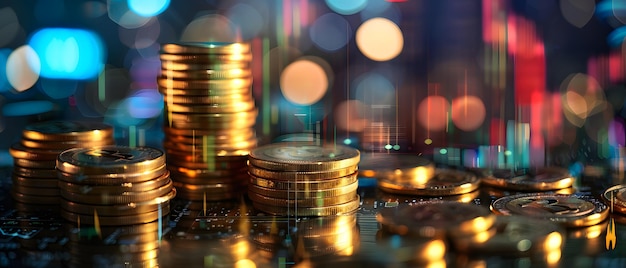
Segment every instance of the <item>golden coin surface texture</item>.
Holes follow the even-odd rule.
[[[495,213],[505,215],[520,215],[534,218],[545,219],[558,223],[566,227],[581,227],[594,225],[601,222],[607,218],[609,213],[609,207],[601,201],[591,196],[577,195],[567,195],[544,193],[529,193],[527,194],[521,194],[499,198],[492,203],[491,210]]]
[[[136,173],[155,169],[165,164],[165,156],[163,152],[157,149],[148,147],[136,147],[134,148],[122,146],[105,146],[94,148],[78,148],[66,150],[59,155],[56,168],[61,171],[72,174],[97,175],[101,175],[115,173]]]
[[[484,170],[478,172],[483,184],[512,190],[525,191],[541,191],[556,190],[571,187],[574,182],[574,178],[566,168],[556,167],[543,167],[539,168],[524,169],[515,171],[507,169]]]
[[[161,46],[161,52],[165,53],[178,54],[239,54],[246,53],[250,52],[250,45],[246,43],[218,42],[184,42],[180,43],[168,43]]]
[[[23,138],[34,140],[57,141],[79,140],[84,141],[94,141],[100,138],[113,137],[113,127],[107,124],[92,122],[68,121],[45,121],[32,124],[26,126],[22,133]]]
[[[413,195],[430,196],[445,196],[463,194],[475,191],[478,187],[481,181],[472,173],[463,171],[447,169],[437,169],[434,175],[430,178],[424,177],[413,177],[398,179],[399,178],[389,179],[378,179],[378,186],[381,190],[386,191],[391,193]]]
[[[360,152],[356,149],[347,146],[339,145],[317,145],[306,142],[287,142],[283,143],[276,143],[258,147],[250,152],[249,159],[249,164],[265,169],[279,171],[325,171],[345,168],[357,165],[360,159]]]

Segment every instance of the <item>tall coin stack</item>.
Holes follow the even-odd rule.
[[[197,201],[204,200],[221,200],[239,197],[244,193],[247,184],[246,165],[248,152],[258,144],[254,127],[258,113],[251,91],[252,75],[249,65],[252,57],[249,44],[241,43],[170,43],[162,46],[160,55],[162,71],[157,80],[159,91],[163,94],[165,106],[164,147],[167,154],[167,164],[179,196],[184,199]]]
[[[176,191],[169,177],[169,173],[165,167],[165,157],[162,151],[147,147],[104,146],[96,148],[77,148],[66,150],[59,155],[56,166],[58,174],[61,199],[61,216],[71,222],[109,226],[121,226],[147,223],[159,220],[169,213],[169,200],[175,197]]]
[[[267,145],[256,148],[250,152],[248,171],[250,175],[250,182],[248,186],[248,196],[256,209],[274,215],[305,216],[324,216],[339,215],[354,212],[359,208],[360,199],[357,193],[358,184],[357,177],[358,164],[360,159],[359,151],[350,147],[339,145],[328,145],[320,146],[306,142],[287,142]]]
[[[47,121],[27,125],[23,131],[21,142],[11,145],[10,152],[14,159],[14,167],[12,177],[13,185],[11,193],[16,202],[27,204],[54,205],[59,205],[59,192],[57,176],[55,168],[57,156],[64,150],[76,147],[86,147],[110,145],[114,144],[113,133],[113,128],[107,124],[69,121]]]

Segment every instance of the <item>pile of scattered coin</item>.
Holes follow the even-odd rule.
[[[286,142],[271,144],[259,147],[250,152],[248,171],[250,175],[248,189],[248,196],[256,209],[274,215],[311,216],[328,216],[353,212],[359,208],[360,200],[356,192],[358,186],[357,173],[360,156],[359,151],[350,147],[339,145],[317,145],[306,142]]]
[[[239,197],[245,190],[247,179],[245,172],[247,153],[258,144],[254,128],[258,112],[251,91],[252,77],[250,63],[252,57],[250,45],[246,43],[215,43],[174,43],[164,44],[161,48],[161,75],[157,78],[158,88],[164,97],[165,109],[165,139],[163,143],[167,156],[167,163],[179,197],[190,200],[221,200]]]
[[[107,124],[70,121],[46,121],[26,126],[22,133],[21,142],[13,144],[9,150],[14,160],[14,165],[12,177],[13,185],[11,193],[13,197],[17,202],[29,204],[52,205],[58,205],[60,200],[57,176],[55,168],[57,156],[64,150],[76,147],[86,147],[110,145],[114,144],[113,133],[113,128]]]
[[[120,226],[147,223],[159,220],[169,213],[169,201],[176,196],[176,191],[169,177],[169,173],[165,167],[165,157],[162,151],[147,147],[104,146],[96,148],[77,148],[66,150],[59,155],[56,166],[58,174],[61,199],[61,216],[67,220],[84,224],[89,224],[109,226]]]

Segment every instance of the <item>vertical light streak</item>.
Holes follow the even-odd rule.
[[[99,76],[98,77],[98,97],[100,102],[101,102],[105,101],[106,97],[106,70],[103,70]]]
[[[269,38],[263,38],[263,59],[262,57],[263,64],[263,78],[262,101],[263,106],[262,109],[262,131],[265,136],[270,134],[271,121],[270,120],[271,115],[270,110],[271,106],[270,99],[270,60],[269,51],[270,43]]]
[[[137,136],[136,130],[136,126],[129,126],[129,147],[133,148],[136,147],[136,134]]]
[[[203,138],[202,142],[203,146],[203,159],[206,161],[207,165],[207,169],[210,171],[215,171],[216,167],[215,168],[216,162],[215,164],[216,159],[215,152],[215,137],[211,135],[203,135],[202,138]],[[209,149],[209,148],[213,148],[214,149]]]

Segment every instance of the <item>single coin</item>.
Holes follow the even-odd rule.
[[[23,177],[34,178],[47,179],[56,178],[57,176],[57,171],[54,169],[45,169],[25,168],[17,166],[13,166],[13,174]]]
[[[178,88],[171,86],[159,86],[158,90],[162,95],[167,96],[199,96],[203,97],[214,96],[220,96],[234,94],[239,94],[250,93],[251,91],[250,85],[243,84],[240,88],[231,87],[227,87],[220,89],[216,89],[206,86],[203,88]],[[172,79],[172,84],[176,83]],[[216,81],[224,81],[222,80],[213,80]],[[240,80],[239,78],[234,80]]]
[[[341,145],[334,145],[330,144],[321,146],[306,142],[285,142],[283,143],[277,143],[261,146],[251,151],[249,157],[250,164],[267,170],[284,171],[297,171],[301,172],[318,171],[325,171],[348,168],[348,167],[355,166],[359,163],[360,153],[357,149]]]
[[[510,216],[497,216],[495,223],[492,229],[496,230],[496,234],[488,239],[474,239],[471,237],[457,237],[452,241],[456,249],[462,252],[466,252],[486,254],[492,254],[500,256],[513,256],[518,257],[525,256],[529,256],[533,253],[560,249],[565,245],[564,231],[559,225],[547,220],[537,219],[514,215]]]
[[[180,113],[200,114],[205,113],[234,113],[243,111],[247,111],[255,109],[255,103],[253,99],[242,101],[235,101],[228,103],[195,104],[191,105],[171,103],[167,103],[168,99],[166,96],[165,101],[166,101],[165,112]]]
[[[482,172],[478,173],[481,178],[482,183],[492,186],[514,190],[525,191],[544,191],[561,189],[570,187],[574,184],[574,179],[567,169],[558,167],[541,167],[543,168],[525,169],[515,171],[506,169],[494,170],[482,170]]]
[[[346,203],[337,205],[320,207],[302,207],[294,208],[283,206],[271,206],[253,202],[253,207],[261,211],[274,215],[308,216],[327,216],[340,215],[349,213],[353,213],[359,209],[360,202],[360,198],[358,198]]]
[[[304,190],[296,191],[280,190],[269,188],[262,187],[257,185],[251,184],[248,185],[248,190],[259,195],[270,197],[278,198],[299,199],[304,199],[325,198],[348,194],[352,193],[355,194],[358,187],[358,181],[349,184],[341,187],[315,190]]]
[[[261,178],[270,179],[274,181],[324,181],[330,179],[344,177],[356,173],[360,166],[351,166],[344,168],[326,171],[276,171],[268,170],[254,166],[255,165],[248,165],[248,172],[252,175]]]
[[[68,121],[56,121],[47,121],[31,124],[26,126],[22,133],[23,138],[32,140],[47,141],[95,141],[113,138],[113,127],[107,124],[92,122]]]
[[[105,138],[96,140],[84,141],[39,141],[27,139],[22,139],[20,142],[24,147],[45,150],[57,150],[59,153],[65,150],[73,148],[85,148],[103,146],[108,145],[112,145],[115,143],[113,137],[108,137],[110,138]]]
[[[434,176],[429,178],[420,176],[416,177],[399,179],[395,176],[393,180],[385,179],[378,179],[378,187],[382,190],[392,193],[401,194],[427,196],[443,196],[463,194],[477,190],[481,181],[472,173],[462,171],[447,169],[437,169]]]
[[[495,221],[495,215],[485,208],[474,204],[469,204],[450,201],[423,201],[406,206],[381,209],[376,216],[377,221],[387,230],[393,233],[418,237],[439,237],[452,236],[456,237],[460,236],[471,235],[485,231],[492,227]]]
[[[13,143],[9,149],[10,155],[14,158],[18,158],[32,160],[55,160],[61,151],[59,150],[42,149],[32,148],[28,148],[24,146],[20,143]]]
[[[47,169],[54,170],[56,165],[56,160],[33,160],[18,158],[14,158],[14,166],[17,166],[30,169]]]
[[[528,191],[518,191],[510,190],[502,188],[485,185],[481,185],[479,191],[484,193],[495,199],[506,196],[518,194],[529,193]],[[573,194],[577,192],[575,188],[571,187],[566,188],[550,191],[541,191],[545,193],[566,194]]]
[[[233,113],[211,114],[199,114],[177,113],[170,112],[166,117],[175,121],[179,121],[182,123],[199,123],[225,125],[232,121],[243,122],[247,122],[250,120],[256,120],[256,116],[258,115],[258,109],[246,111],[241,111]],[[248,127],[246,126],[240,126],[239,128]],[[237,125],[232,125],[236,128],[237,128]]]
[[[206,70],[217,70],[240,69],[246,69],[250,68],[249,62],[243,61],[238,61],[218,63],[193,63],[177,61],[167,60],[161,60],[161,69],[164,70],[187,71]]]
[[[78,203],[98,205],[110,205],[134,203],[143,202],[147,202],[153,200],[161,200],[160,197],[169,195],[167,194],[172,191],[173,185],[170,180],[166,185],[160,187],[152,190],[139,192],[125,192],[121,194],[86,194],[63,191],[59,191],[61,196],[69,201]]]
[[[35,178],[25,177],[14,174],[10,177],[12,177],[12,181],[14,185],[19,185],[28,187],[43,188],[53,188],[58,187],[58,181],[55,177],[49,178]]]
[[[171,191],[169,195],[159,198],[159,202],[151,200],[147,202],[132,203],[116,205],[97,205],[76,203],[63,199],[60,203],[60,207],[65,210],[76,214],[93,215],[108,216],[119,216],[138,215],[159,210],[166,206],[169,206],[169,201],[175,197],[177,191]]]
[[[202,154],[206,150],[210,151],[206,153],[209,153],[219,151],[236,151],[244,149],[251,149],[257,145],[257,141],[255,137],[249,140],[235,141],[228,143],[220,144],[222,143],[217,143],[212,139],[206,136],[199,140],[194,144],[179,143],[167,141],[162,142],[165,149],[182,151],[185,152],[194,152]],[[215,152],[214,155],[218,155]]]
[[[165,141],[170,142],[188,144],[204,145],[225,144],[229,144],[241,142],[247,142],[252,140],[256,140],[255,131],[248,128],[244,129],[241,129],[241,133],[230,133],[234,135],[192,135],[190,136],[184,135],[166,134]],[[247,156],[245,159],[247,160]]]
[[[61,200],[60,196],[53,196],[35,195],[25,194],[14,191],[10,191],[11,195],[15,201],[28,204],[59,204],[60,200]]]
[[[134,148],[122,146],[104,146],[96,148],[79,148],[67,150],[60,154],[58,158],[56,168],[61,171],[72,174],[95,175],[101,175],[117,173],[138,173],[153,170],[165,164],[165,156],[163,152],[157,149],[146,147],[136,147]]]
[[[247,77],[228,79],[176,79],[169,77],[157,76],[157,84],[159,88],[159,91],[163,91],[169,94],[169,89],[181,89],[198,91],[215,93],[219,95],[230,93],[235,93],[232,91],[238,91],[238,89],[248,89],[249,92],[253,80],[251,77]]]
[[[476,190],[471,192],[463,194],[444,196],[418,196],[411,194],[409,195],[397,193],[392,193],[384,191],[378,191],[377,195],[376,195],[378,199],[383,201],[387,204],[388,203],[389,205],[394,204],[407,203],[427,201],[441,200],[448,201],[454,201],[464,203],[471,203],[480,196],[481,190]]]
[[[252,128],[221,129],[215,130],[208,130],[186,129],[178,129],[165,126],[163,130],[166,136],[166,139],[174,141],[180,141],[177,136],[182,136],[187,137],[193,139],[205,139],[202,137],[206,136],[206,139],[212,139],[218,142],[225,143],[221,141],[227,142],[230,140],[247,140],[255,136],[256,131]]]
[[[83,184],[73,183],[59,180],[57,187],[63,191],[81,194],[95,195],[106,194],[124,194],[130,192],[140,192],[153,190],[166,185],[170,182],[169,173],[168,172],[155,179],[134,183],[124,182],[114,185]]]
[[[606,189],[602,195],[603,200],[610,206],[612,206],[612,210],[621,214],[626,214],[626,185],[616,185]]]
[[[407,154],[367,153],[361,156],[359,164],[359,176],[372,178],[391,179],[396,177],[427,178],[433,177],[435,173],[435,166],[433,162],[417,155]]]
[[[527,194],[521,194],[499,198],[492,203],[491,210],[495,213],[505,215],[520,215],[534,218],[545,219],[558,223],[566,227],[581,227],[593,225],[601,222],[607,218],[609,213],[609,208],[601,201],[590,196],[574,195],[565,195],[545,193],[529,193]]]
[[[234,54],[249,53],[251,48],[250,44],[246,43],[230,42],[184,42],[180,43],[168,43],[161,46],[161,53],[182,54]]]
[[[58,187],[45,188],[43,187],[31,187],[18,184],[14,184],[11,189],[17,193],[20,193],[25,195],[48,196],[59,196],[60,194]]]
[[[276,180],[263,178],[250,174],[250,184],[256,185],[262,187],[278,190],[297,191],[320,190],[336,188],[351,185],[357,181],[357,172],[346,176],[321,180],[306,180],[302,179],[290,180]]]
[[[202,80],[202,79],[219,80],[227,79],[246,78],[251,79],[252,73],[251,69],[245,68],[247,69],[237,69],[215,70],[210,69],[206,70],[188,70],[184,71],[166,70],[161,70],[160,76],[167,79],[179,79]]]
[[[111,226],[130,225],[147,223],[155,221],[161,217],[169,214],[170,210],[169,206],[163,206],[161,210],[154,211],[146,213],[134,215],[127,215],[123,217],[115,216],[98,216],[97,219],[100,225]],[[79,222],[82,224],[93,224],[97,221],[95,215],[78,214],[65,210],[61,210],[61,217],[69,221],[74,222]]]
[[[249,63],[252,59],[252,53],[241,53],[219,54],[209,54],[205,53],[187,54],[181,54],[167,53],[161,52],[159,56],[161,61],[169,61],[185,63],[191,63],[198,64],[202,63],[211,64],[225,64],[234,63],[245,62]]]
[[[249,190],[248,196],[253,202],[265,205],[272,206],[281,206],[294,208],[303,207],[321,207],[337,205],[346,203],[359,198],[355,193],[350,193],[331,197],[327,197],[304,199],[295,199],[275,198],[266,196],[250,191]]]
[[[54,171],[59,180],[72,183],[90,185],[96,184],[97,185],[108,185],[117,186],[126,183],[139,183],[152,180],[155,178],[160,177],[168,171],[164,162],[164,164],[154,169],[149,169],[139,172],[117,173],[113,173],[96,175],[72,174],[60,171]]]

